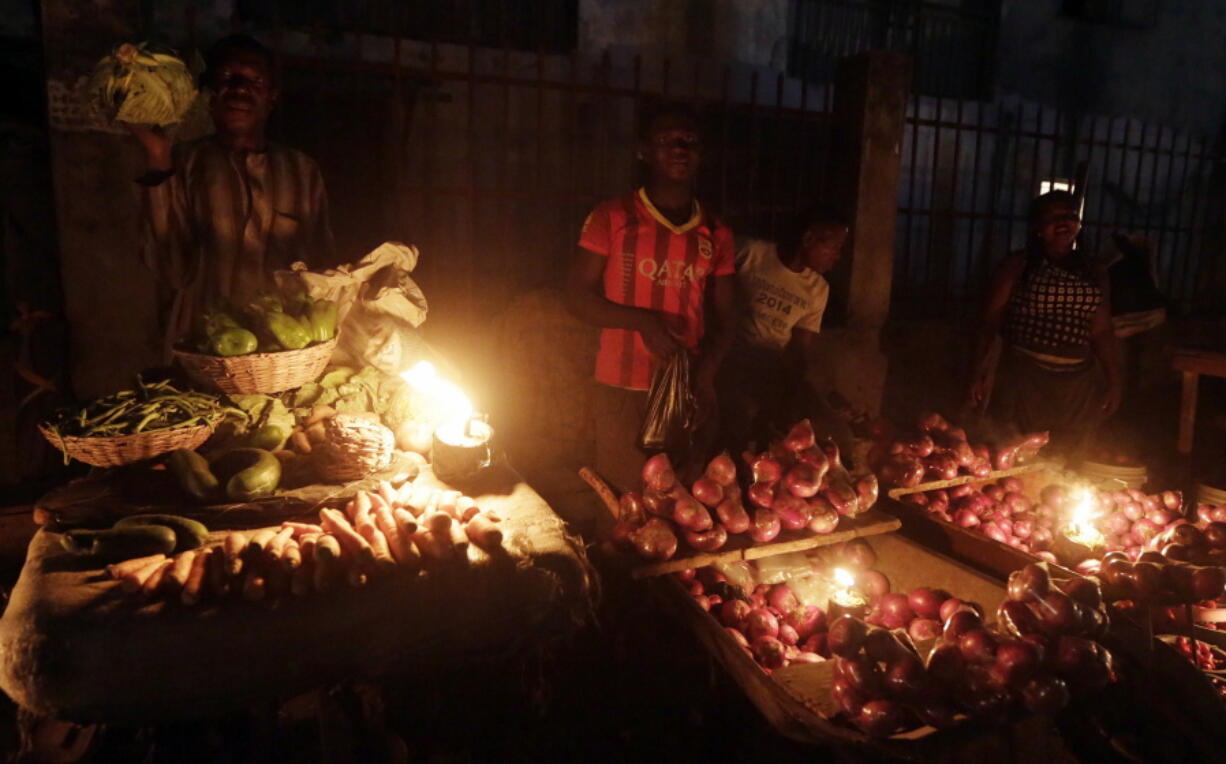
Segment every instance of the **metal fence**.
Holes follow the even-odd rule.
[[[452,313],[488,315],[521,290],[560,281],[571,259],[584,215],[601,200],[631,191],[638,183],[637,130],[644,109],[659,101],[682,101],[697,109],[706,135],[698,195],[741,234],[771,235],[781,216],[801,203],[824,198],[829,166],[831,87],[810,85],[781,73],[641,56],[597,58],[398,40],[387,61],[355,60],[312,50],[286,59],[286,93],[277,124],[281,139],[317,157],[330,184],[334,224],[342,250],[354,254],[384,238],[397,238],[420,246],[426,291]]]
[[[1213,140],[1129,118],[1071,114],[1018,99],[1003,98],[987,103],[916,96],[909,105],[904,143],[894,290],[895,315],[902,317],[939,317],[963,314],[974,309],[992,267],[1006,252],[1024,246],[1028,201],[1053,183],[1074,185],[1084,196],[1082,245],[1097,253],[1114,230],[1143,235],[1154,241],[1159,287],[1182,313],[1222,307],[1212,291],[1222,269],[1222,217],[1213,200],[1221,198],[1220,177],[1221,157]]]

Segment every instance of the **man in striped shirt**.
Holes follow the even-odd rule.
[[[128,125],[146,151],[147,173],[136,181],[142,186],[146,221],[144,260],[158,275],[171,305],[164,307],[166,350],[189,331],[194,314],[221,298],[241,303],[270,284],[272,272],[300,259],[313,267],[331,265],[332,243],[324,184],[316,162],[300,152],[267,141],[267,120],[279,96],[272,52],[253,38],[237,35],[221,40],[210,49],[202,84],[212,92],[211,107],[216,133],[172,150],[166,134],[146,126]]]
[[[660,111],[647,125],[638,158],[646,164],[650,179],[642,189],[597,205],[584,223],[569,281],[569,305],[577,318],[602,328],[595,372],[596,467],[601,474],[624,491],[636,487],[644,455],[635,445],[643,418],[652,371],[661,360],[682,349],[694,357],[692,377],[700,421],[715,415],[714,376],[735,332],[736,310],[734,247],[731,231],[699,204],[693,192],[701,157],[701,143],[695,118],[686,111],[672,108]],[[706,331],[708,304],[714,329]]]

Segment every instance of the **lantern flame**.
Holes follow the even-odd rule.
[[[1103,545],[1106,540],[1102,533],[1095,526],[1094,522],[1097,518],[1098,512],[1094,495],[1092,491],[1085,487],[1079,487],[1073,491],[1071,498],[1072,502],[1072,512],[1070,520],[1064,531],[1065,535],[1070,541],[1091,548]]]
[[[407,383],[414,392],[425,397],[429,402],[429,407],[439,422],[445,424],[464,425],[472,417],[474,410],[471,401],[458,386],[440,376],[432,363],[422,360],[401,374],[401,378]]]
[[[835,581],[839,587],[846,589],[854,586],[855,580],[854,576],[848,571],[842,568],[835,568],[833,574]]]
[[[836,587],[831,596],[831,601],[842,607],[853,608],[861,607],[868,604],[868,598],[862,593],[854,589],[856,580],[855,575],[843,568],[834,568],[833,575]]]

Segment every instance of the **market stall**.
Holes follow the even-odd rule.
[[[202,338],[179,358],[194,381],[140,380],[132,388],[63,412],[43,425],[44,435],[67,456],[98,466],[89,476],[52,491],[34,506],[38,531],[0,626],[0,687],[27,711],[66,720],[147,722],[220,712],[342,681],[411,676],[426,668],[515,655],[522,647],[568,636],[589,617],[593,579],[582,548],[539,495],[518,476],[500,452],[493,428],[457,387],[423,359],[394,375],[369,366],[336,365],[338,315],[328,300],[269,294],[237,313],[206,315]]]

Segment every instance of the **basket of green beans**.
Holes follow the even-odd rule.
[[[217,396],[196,392],[179,390],[166,381],[146,383],[139,380],[136,387],[96,399],[79,408],[63,409],[38,426],[46,440],[64,453],[66,462],[71,458],[94,466],[112,467],[147,459],[177,449],[194,449],[204,443],[225,415],[227,408]]]

